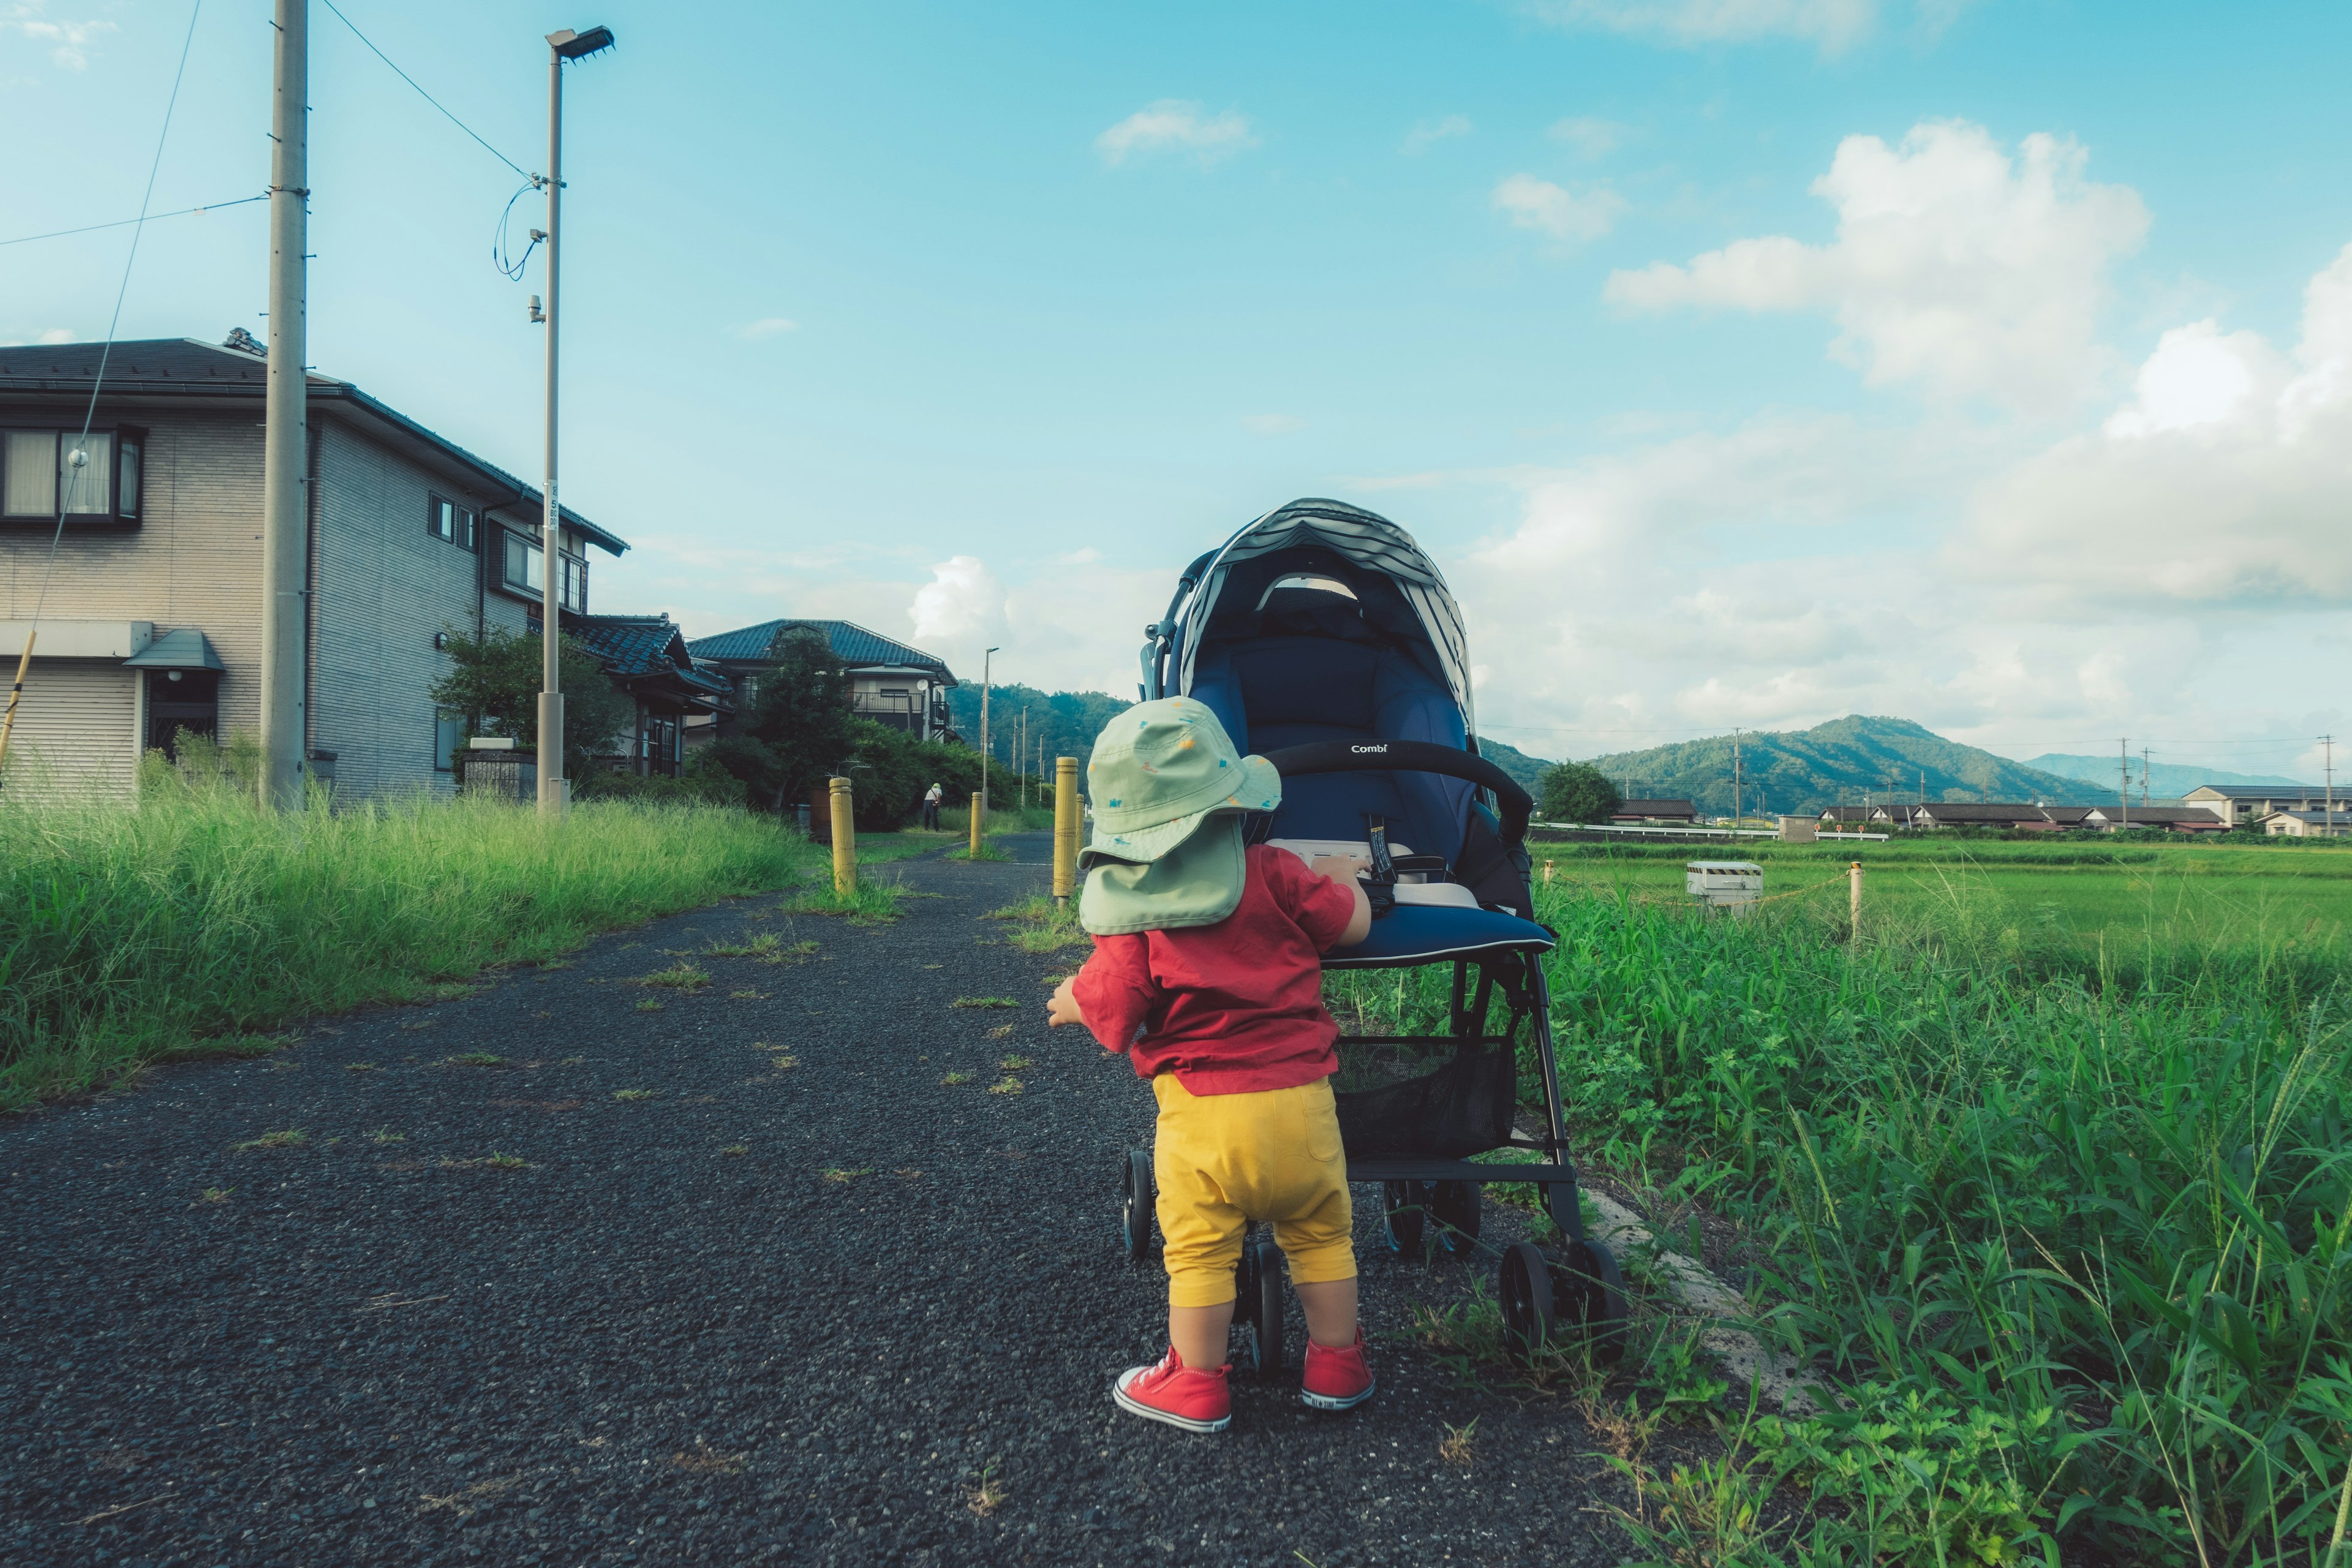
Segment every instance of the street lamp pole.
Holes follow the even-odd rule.
[[[981,752],[982,763],[981,796],[984,811],[988,786],[990,741],[990,706],[991,675],[993,652],[1001,650],[997,646],[985,649],[983,663],[983,691],[981,721]]]
[[[586,58],[614,46],[611,30],[598,26],[582,33],[564,28],[545,37],[550,48],[549,104],[549,171],[543,181],[548,198],[545,324],[544,473],[541,574],[542,690],[538,700],[538,804],[541,816],[562,816],[568,806],[569,783],[563,776],[563,700],[560,686],[561,611],[563,584],[560,504],[558,497],[558,405],[562,114],[562,67],[567,61]]]

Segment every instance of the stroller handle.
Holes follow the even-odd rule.
[[[1493,792],[1499,808],[1503,839],[1513,847],[1523,843],[1535,802],[1527,790],[1493,763],[1467,751],[1426,742],[1394,740],[1370,742],[1318,741],[1265,752],[1265,759],[1283,776],[1360,771],[1392,771],[1430,773],[1465,780]]]

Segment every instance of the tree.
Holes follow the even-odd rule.
[[[856,718],[846,670],[822,633],[809,626],[789,628],[772,647],[771,664],[756,677],[756,695],[741,716],[737,734],[714,742],[710,760],[744,781],[755,798],[780,814],[789,803],[807,799],[818,782],[842,770],[856,749]]]
[[[1580,824],[1606,822],[1622,804],[1622,796],[1612,781],[1592,766],[1570,762],[1556,764],[1543,774],[1538,794],[1538,815],[1549,821]]]
[[[512,737],[519,745],[537,749],[537,707],[542,676],[542,646],[538,636],[493,626],[478,637],[453,629],[449,634],[450,671],[433,684],[428,691],[436,705],[465,716],[468,733]],[[635,703],[607,679],[603,663],[583,644],[567,636],[562,640],[559,670],[564,701],[563,770],[567,777],[578,778],[589,771],[590,760],[635,722]]]

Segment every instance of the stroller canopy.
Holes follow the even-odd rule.
[[[1145,649],[1145,695],[1149,698],[1192,690],[1198,658],[1240,569],[1270,556],[1289,555],[1303,563],[1318,555],[1330,556],[1392,583],[1438,675],[1443,679],[1469,733],[1476,732],[1467,649],[1461,613],[1439,570],[1402,528],[1373,512],[1328,499],[1299,499],[1247,524],[1220,549],[1203,556],[1184,573],[1166,620],[1151,629],[1156,640]],[[1251,595],[1246,610],[1259,609],[1259,595]],[[1265,573],[1242,573],[1252,581]]]

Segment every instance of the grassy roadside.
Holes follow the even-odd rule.
[[[149,1063],[178,1057],[266,1047],[263,1037],[296,1016],[421,995],[490,964],[551,958],[603,931],[725,897],[778,888],[818,868],[822,853],[772,820],[719,808],[585,801],[551,833],[528,807],[467,799],[262,816],[232,786],[151,768],[139,807],[0,802],[0,1110],[110,1081]]]
[[[1745,1413],[1736,1393],[1712,1412],[1729,1445],[1721,1461],[1643,1477],[1643,1510],[1628,1521],[1645,1557],[1686,1563],[2020,1562],[2326,1563],[2352,1487],[2352,1053],[2337,967],[2282,936],[2204,949],[2179,940],[2133,954],[2127,974],[2110,954],[2021,942],[2001,907],[1960,893],[1866,929],[1861,944],[1802,900],[1738,921],[1554,882],[1537,910],[1562,937],[1548,965],[1562,1078],[1589,1160],[1656,1195],[1665,1211],[1693,1201],[1736,1224],[1753,1261],[1745,1287],[1759,1333],[1835,1384],[1835,1407],[1805,1420]],[[1444,1018],[1444,970],[1332,977],[1334,1002],[1428,1029]]]

